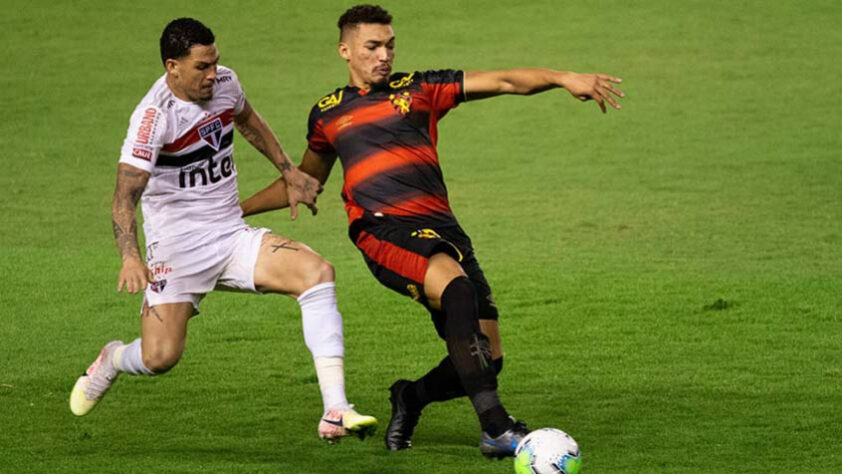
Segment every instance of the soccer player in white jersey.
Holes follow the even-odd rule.
[[[110,341],[73,387],[69,407],[75,415],[85,415],[97,404],[120,373],[149,376],[165,373],[178,362],[183,353],[188,321],[197,312],[201,298],[216,287],[254,293],[278,293],[297,298],[301,308],[305,341],[314,359],[325,411],[318,427],[319,436],[332,442],[351,433],[364,437],[376,429],[375,418],[358,414],[346,400],[344,383],[342,318],[337,309],[333,267],[306,245],[246,224],[240,211],[233,154],[233,128],[237,128],[245,139],[269,159],[283,175],[291,201],[307,205],[313,212],[320,183],[293,166],[270,128],[246,99],[235,72],[220,65],[214,34],[199,21],[183,17],[168,24],[160,38],[161,56],[166,72],[135,108],[121,153],[112,208],[114,235],[123,260],[117,290],[146,291],[141,313],[141,337],[126,345],[121,341]],[[142,261],[137,237],[135,216],[138,199],[142,204],[146,242],[146,263]]]

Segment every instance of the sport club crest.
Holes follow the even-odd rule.
[[[412,100],[412,95],[407,91],[397,94],[390,94],[389,97],[390,101],[395,109],[402,115],[405,115],[410,112]]]
[[[166,279],[163,279],[152,282],[149,282],[149,289],[156,293],[160,293],[163,292],[165,287],[166,287],[167,281]]]
[[[201,139],[211,146],[215,151],[219,151],[221,143],[223,126],[221,119],[218,117],[212,121],[199,127],[198,130]]]

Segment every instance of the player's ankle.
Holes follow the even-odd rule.
[[[112,367],[119,372],[123,372],[121,365],[123,357],[124,352],[127,346],[126,344],[122,344],[121,346],[117,347],[114,351],[111,361]]]
[[[506,411],[501,405],[497,405],[479,414],[479,420],[483,431],[493,438],[497,437],[513,427],[514,423]]]
[[[424,394],[424,384],[421,380],[411,382],[400,391],[398,395],[403,403],[407,410],[414,412],[420,412],[428,403]]]

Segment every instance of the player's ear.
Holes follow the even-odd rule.
[[[170,58],[171,59],[166,59],[165,64],[165,68],[168,73],[176,77],[178,76],[178,61],[174,59]]]
[[[350,50],[350,46],[346,43],[341,41],[338,45],[338,52],[341,57],[347,61],[350,61],[351,57]]]

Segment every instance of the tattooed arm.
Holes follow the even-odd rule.
[[[315,214],[317,210],[315,203],[317,195],[322,191],[321,184],[315,179],[302,172],[292,164],[272,130],[247,100],[242,111],[233,118],[237,128],[244,138],[271,161],[282,174],[282,178],[286,184],[286,191],[289,201],[292,220],[297,217],[297,204],[304,204]]]
[[[142,260],[138,244],[137,231],[136,210],[137,204],[149,179],[149,173],[121,162],[118,166],[116,186],[112,206],[112,221],[115,240],[121,255],[123,263],[119,276],[117,291],[121,291],[124,286],[129,293],[136,293],[144,289],[149,282],[153,281],[153,276]]]

